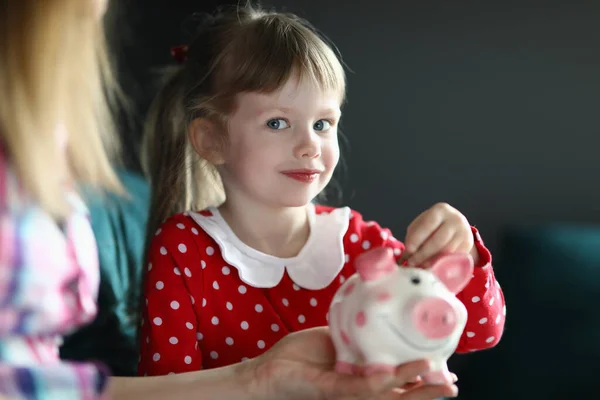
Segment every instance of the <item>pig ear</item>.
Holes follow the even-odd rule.
[[[392,249],[387,247],[376,247],[358,256],[355,261],[355,267],[362,281],[370,281],[378,279],[389,274],[400,267],[396,264]]]
[[[451,291],[456,294],[464,288],[470,280],[472,276],[474,266],[472,257],[468,254],[462,253],[456,253],[454,254],[447,254],[441,256],[434,261],[430,269],[447,287]]]

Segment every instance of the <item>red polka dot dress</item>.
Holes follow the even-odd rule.
[[[309,205],[310,237],[298,256],[283,259],[262,253],[246,245],[238,239],[215,208],[196,213],[188,212],[171,217],[156,233],[150,247],[144,298],[146,303],[141,332],[141,352],[138,373],[142,375],[162,375],[220,367],[258,356],[267,350],[288,333],[308,328],[327,325],[328,307],[336,291],[353,272],[353,259],[361,253],[375,246],[390,246],[397,258],[401,256],[404,245],[394,238],[389,230],[380,227],[377,223],[364,221],[360,214],[347,208],[335,208]],[[504,325],[504,298],[492,271],[490,254],[473,228],[481,259],[469,284],[458,296],[467,308],[470,317],[456,352],[466,352],[492,347],[499,341]]]

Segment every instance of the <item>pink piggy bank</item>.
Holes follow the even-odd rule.
[[[368,375],[384,371],[391,372],[400,364],[420,359],[429,359],[433,364],[433,370],[422,378],[425,383],[438,384],[452,381],[447,366],[447,360],[455,351],[467,321],[467,309],[455,295],[464,288],[473,275],[473,260],[469,254],[450,254],[439,257],[429,269],[401,267],[396,264],[391,248],[379,247],[362,254],[355,261],[356,272],[339,288],[332,301],[329,312],[329,325],[337,356],[336,371],[344,373]]]

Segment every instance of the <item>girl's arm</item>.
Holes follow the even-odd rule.
[[[138,368],[138,376],[153,376],[202,370],[202,354],[198,342],[202,337],[194,307],[202,302],[202,288],[203,282],[200,256],[196,247],[182,243],[192,243],[190,227],[173,218],[164,223],[158,233],[154,236],[149,249],[148,263],[145,273],[144,294],[141,299],[144,310],[140,338],[140,362]],[[189,290],[194,288],[194,296]]]
[[[505,320],[505,303],[503,293],[495,277],[492,262],[491,254],[484,244],[476,228],[472,227],[475,242],[474,247],[478,254],[477,263],[473,272],[473,276],[469,283],[457,296],[467,308],[469,315],[467,324],[458,345],[456,352],[463,353],[492,348],[499,342],[503,333]]]

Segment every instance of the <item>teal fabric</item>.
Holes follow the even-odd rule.
[[[109,194],[102,196],[90,194],[85,197],[90,210],[92,227],[98,244],[101,279],[98,302],[99,310],[97,317],[92,323],[66,338],[61,350],[61,358],[73,360],[97,360],[106,364],[116,376],[132,376],[137,374],[138,348],[136,336],[135,310],[129,309],[140,293],[145,232],[149,203],[149,186],[142,176],[131,172],[119,171],[119,175],[128,193],[127,198]]]
[[[503,400],[508,399],[543,399],[547,400],[591,398],[599,398],[597,371],[600,349],[600,226],[553,225],[515,228],[506,231],[503,235],[495,260],[496,275],[504,292],[507,305],[507,317],[504,336],[496,348],[485,352],[469,354],[466,369],[460,375],[461,399]]]

